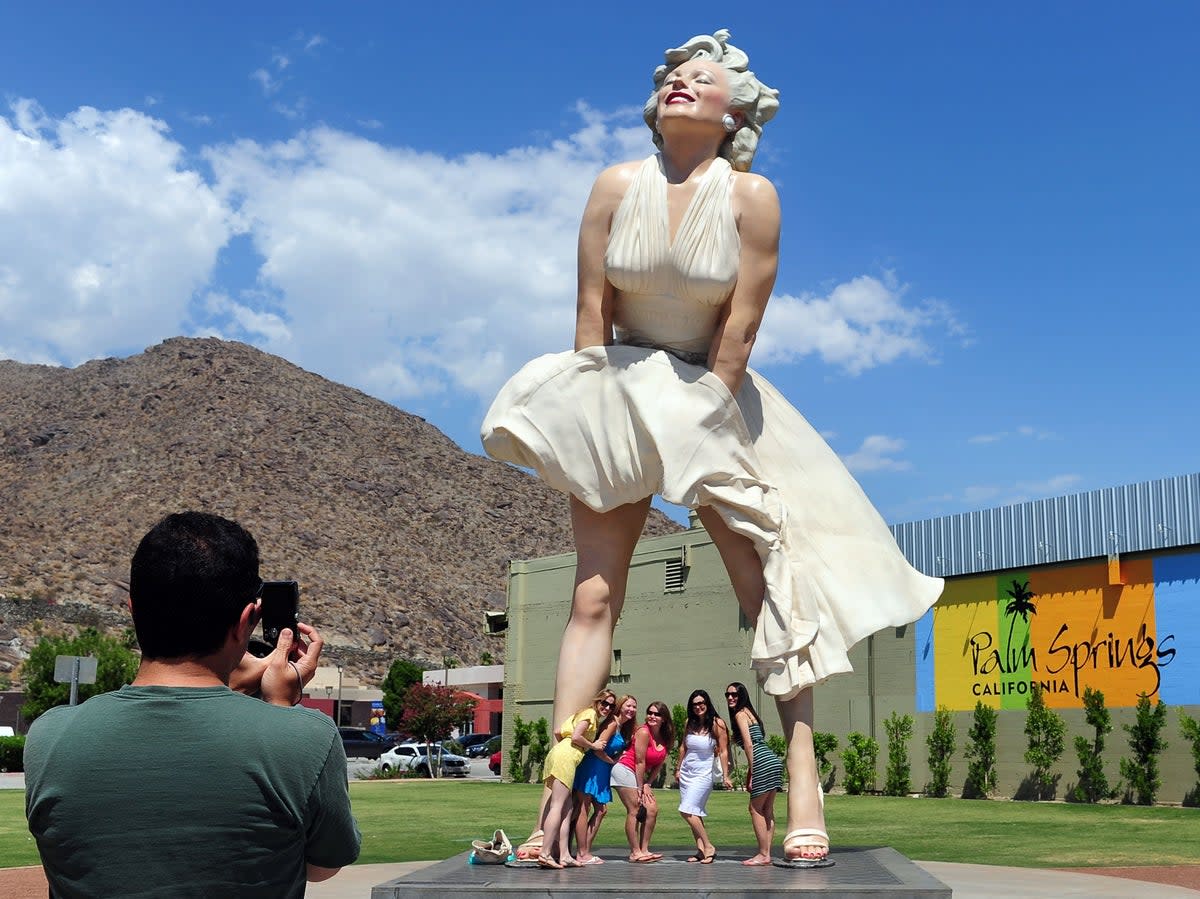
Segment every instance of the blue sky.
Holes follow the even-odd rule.
[[[572,337],[575,227],[592,178],[605,165],[651,152],[639,111],[664,48],[727,26],[762,80],[781,91],[781,112],[768,126],[754,167],[778,185],[784,220],[780,274],[753,362],[824,432],[890,521],[910,520],[1197,470],[1200,431],[1194,419],[1200,258],[1200,66],[1195,48],[1200,8],[1191,2],[918,3],[642,4],[171,4],[9,6],[0,51],[0,358],[65,365],[138,352],[172,335],[215,335],[246,341],[428,418],[467,449],[478,452],[477,425],[498,384],[530,356],[568,348]]]

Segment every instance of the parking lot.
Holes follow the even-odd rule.
[[[470,773],[467,778],[448,778],[452,780],[468,780],[499,781],[499,777],[491,773],[488,768],[488,759],[484,758],[470,759]],[[364,779],[380,766],[378,760],[360,759],[352,758],[347,760],[350,779]]]

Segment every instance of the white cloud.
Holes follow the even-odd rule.
[[[0,334],[4,335],[4,354],[17,359],[74,363],[121,348],[138,348],[180,331],[191,298],[209,280],[219,250],[230,234],[227,210],[200,176],[184,166],[182,148],[168,137],[165,124],[133,109],[104,112],[85,106],[58,121],[49,120],[33,101],[21,100],[12,103],[13,123],[0,116],[0,246],[5,257],[0,277]]]
[[[286,299],[287,320],[294,337],[289,356],[379,393],[409,395],[453,388],[486,397],[524,361],[536,354],[570,348],[573,332],[575,249],[579,213],[596,172],[612,161],[646,149],[646,129],[612,127],[596,116],[575,134],[544,147],[523,147],[498,155],[476,154],[453,158],[384,146],[328,127],[302,132],[290,141],[267,145],[246,141],[207,150],[221,196],[234,206],[262,258],[260,285]]]
[[[250,78],[259,84],[264,96],[268,97],[272,96],[278,92],[283,84],[264,68],[258,68],[251,73]]]
[[[1028,425],[1020,425],[1013,431],[1003,431],[974,435],[968,438],[967,442],[973,444],[988,444],[1003,441],[1014,437],[1039,440],[1051,440],[1058,439],[1058,435],[1053,432]]]
[[[1061,495],[1068,492],[1081,482],[1081,476],[1073,473],[1064,473],[1037,481],[1020,481],[1005,485],[974,485],[964,488],[958,496],[948,495],[927,498],[926,503],[939,505],[956,500],[972,508],[986,508],[1012,504]]]
[[[843,458],[843,462],[850,471],[857,473],[876,471],[899,471],[911,469],[911,463],[904,460],[893,458],[893,456],[903,450],[906,444],[903,440],[882,435],[872,435],[865,438],[859,449]]]
[[[34,101],[14,102],[12,120],[0,119],[0,351],[20,359],[71,363],[146,346],[178,333],[213,334],[249,341],[330,377],[392,399],[441,394],[486,400],[509,374],[534,355],[570,348],[573,335],[576,237],[580,212],[597,171],[610,163],[648,153],[650,136],[633,113],[603,114],[580,103],[576,133],[499,153],[451,157],[382,144],[325,126],[297,132],[291,140],[268,144],[244,141],[201,149],[213,175],[206,181],[162,122],[131,109],[103,112],[85,107],[60,120],[50,120]],[[897,283],[864,276],[838,286],[825,297],[779,297],[770,307],[755,361],[787,362],[811,353],[854,373],[905,356],[929,359],[938,329],[954,333],[954,318],[934,303],[909,304]],[[858,471],[904,470],[901,442],[876,434],[846,460]],[[218,255],[235,235],[243,235],[259,258],[213,282]],[[275,81],[264,68],[264,89]]]
[[[882,279],[864,275],[838,285],[824,297],[808,294],[797,297],[785,294],[771,298],[755,347],[755,359],[759,365],[789,363],[811,354],[852,374],[908,357],[929,361],[937,360],[932,340],[936,332],[966,340],[966,330],[944,303],[931,299],[914,304],[906,303],[907,288],[898,284],[889,273]]]

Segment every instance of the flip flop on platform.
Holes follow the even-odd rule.
[[[587,866],[603,864],[604,860],[598,856],[594,855],[583,861],[579,862],[579,866]]]
[[[700,864],[708,865],[713,863],[717,854],[716,849],[712,853],[707,855],[700,859]]]
[[[565,866],[551,857],[539,855],[537,858],[537,863],[539,867],[543,868],[561,870]]]

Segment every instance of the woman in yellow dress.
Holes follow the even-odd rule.
[[[603,751],[617,725],[614,713],[617,698],[611,690],[602,690],[594,699],[591,705],[576,712],[557,729],[561,738],[548,753],[543,768],[543,782],[551,790],[543,821],[544,844],[537,859],[539,866],[551,868],[573,867],[579,865],[570,853],[569,842],[572,816],[571,799],[576,770],[585,753],[591,750]]]

